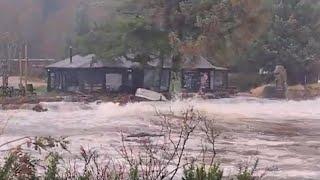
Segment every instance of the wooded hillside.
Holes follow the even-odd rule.
[[[66,49],[71,43],[75,48],[75,52],[85,53],[95,53],[107,59],[130,52],[136,54],[135,60],[147,61],[150,55],[173,55],[177,57],[184,54],[199,54],[214,60],[215,64],[231,68],[234,72],[249,73],[256,73],[261,69],[271,71],[276,64],[283,64],[288,70],[290,84],[304,81],[306,74],[315,77],[315,64],[319,64],[320,54],[320,5],[319,0],[187,0],[70,0],[0,0],[0,32],[10,32],[12,36],[29,43],[31,47],[31,56],[35,58],[57,58],[66,56]]]
[[[320,5],[319,0],[200,0],[128,0],[120,9],[112,21],[94,28],[90,32],[77,36],[78,48],[84,53],[93,52],[108,59],[114,56],[124,55],[129,52],[137,55],[133,60],[146,61],[151,56],[159,55],[159,57],[167,55],[174,55],[174,59],[178,60],[179,56],[187,54],[204,56],[212,60],[215,64],[231,68],[235,72],[246,74],[251,73],[257,75],[259,70],[272,72],[275,66],[280,64],[285,66],[288,71],[290,84],[303,83],[306,76],[310,77],[307,81],[314,82],[320,69],[314,69],[320,60]],[[240,79],[248,79],[244,77]]]
[[[94,0],[87,1],[79,0],[0,0],[0,33],[10,32],[11,37],[18,38],[23,41],[28,41],[31,49],[30,53],[33,58],[55,58],[64,56],[64,50],[67,45],[67,42],[71,40],[77,27],[76,22],[77,14],[84,6],[89,8],[86,9],[88,15],[88,19],[91,23],[105,21],[106,18],[116,4],[111,1],[113,0],[107,0],[108,4],[101,4]]]

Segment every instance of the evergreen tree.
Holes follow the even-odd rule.
[[[263,68],[272,71],[277,64],[284,65],[287,69],[290,84],[301,83],[305,82],[305,75],[307,75],[310,69],[310,65],[316,62],[320,52],[320,39],[319,35],[320,31],[319,27],[320,7],[317,3],[309,3],[305,1],[299,0],[286,1],[282,0],[273,1],[273,7],[274,13],[270,27],[263,37],[253,44],[248,54],[248,59],[252,60],[253,63],[250,67],[251,70],[257,71],[258,68]]]
[[[319,3],[302,0],[177,0],[128,0],[118,11],[113,20],[102,25],[98,25],[89,32],[85,30],[77,40],[78,49],[85,53],[95,53],[108,59],[118,56],[125,56],[130,53],[136,55],[129,60],[144,62],[151,61],[153,57],[162,58],[166,56],[172,56],[177,65],[181,62],[181,56],[187,54],[198,54],[215,60],[215,64],[231,67],[241,72],[252,72],[257,73],[261,67],[271,71],[276,65],[281,63],[287,68],[289,75],[289,82],[295,83],[300,81],[310,69],[319,56],[320,48],[319,29]]]
[[[79,5],[79,6],[76,13],[76,17],[75,22],[76,20],[76,26],[75,31],[77,36],[82,36],[88,33],[89,33],[90,29],[90,25],[88,13],[88,5],[86,3],[82,2]]]

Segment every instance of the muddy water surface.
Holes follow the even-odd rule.
[[[68,136],[71,142],[71,149],[77,152],[81,144],[86,147],[103,149],[110,154],[116,154],[115,147],[119,146],[119,132],[123,131],[127,133],[155,132],[160,128],[153,124],[155,117],[155,109],[163,111],[182,111],[191,106],[204,113],[210,118],[214,118],[222,133],[217,145],[220,160],[225,169],[225,173],[232,173],[235,169],[240,160],[260,158],[260,167],[269,167],[274,171],[269,174],[270,179],[320,179],[320,99],[305,101],[285,101],[244,98],[235,98],[231,99],[209,100],[190,100],[170,102],[145,102],[130,104],[122,106],[112,103],[95,104],[71,103],[64,102],[58,103],[43,103],[50,111],[41,113],[25,110],[0,111],[0,120],[5,127],[4,132],[0,139],[1,143],[23,136]],[[194,151],[200,150],[198,146],[191,143],[189,150]],[[198,137],[193,137],[192,142],[196,142]]]

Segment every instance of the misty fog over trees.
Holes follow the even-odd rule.
[[[289,84],[304,83],[306,75],[315,77],[313,74],[319,70],[320,44],[320,5],[318,0],[227,0],[152,0],[148,1],[140,0],[137,1],[126,1],[119,9],[113,19],[93,28],[90,32],[85,35],[77,36],[78,49],[84,53],[93,52],[108,59],[131,52],[135,53],[140,61],[145,61],[148,56],[156,54],[162,55],[183,54],[201,55],[214,60],[214,64],[231,68],[232,71],[244,74],[256,74],[260,70],[272,72],[274,67],[278,64],[284,65],[288,69]],[[179,45],[168,51],[168,44],[172,44],[172,35],[174,35]],[[250,82],[260,81],[254,79],[250,76]],[[241,80],[248,79],[242,76]]]
[[[76,31],[76,20],[77,12],[88,2],[80,3],[83,1],[81,0],[24,0],[0,0],[0,33],[10,32],[10,36],[23,41],[27,41],[30,45],[30,55],[34,58],[59,58],[64,57],[64,49],[68,46],[67,43],[73,36]],[[87,11],[90,21],[101,22],[105,21],[111,10],[117,3],[114,3],[110,0],[108,0],[108,4],[103,4],[95,3],[95,1],[90,1]]]
[[[304,74],[311,74],[318,68],[320,53],[320,6],[318,0],[204,0],[129,0],[116,2],[112,0],[74,0],[70,1],[60,0],[1,0],[0,5],[0,32],[9,32],[17,38],[30,44],[32,58],[61,58],[67,56],[66,46],[73,45],[76,53],[94,53],[107,59],[131,52],[135,53],[140,61],[144,61],[148,55],[157,54],[167,55],[176,52],[184,54],[200,54],[206,57],[213,59],[215,64],[231,68],[234,72],[249,73],[256,73],[262,68],[269,71],[277,64],[284,64],[288,70],[289,82],[294,84],[303,81]],[[178,49],[171,46],[169,37],[174,34],[180,43]]]

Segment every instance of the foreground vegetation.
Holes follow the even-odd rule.
[[[126,135],[121,132],[121,144],[116,149],[120,157],[104,157],[105,152],[81,147],[79,155],[72,154],[68,149],[68,141],[64,138],[57,138],[47,137],[35,138],[25,137],[0,145],[2,148],[9,144],[15,143],[18,147],[8,150],[8,155],[3,161],[0,168],[0,179],[26,179],[65,180],[69,179],[86,180],[120,180],[124,179],[135,180],[181,179],[186,180],[218,180],[222,179],[241,180],[246,180],[261,179],[267,171],[258,169],[259,159],[254,162],[239,165],[239,170],[237,174],[230,176],[225,174],[217,158],[216,143],[221,133],[216,126],[214,120],[209,119],[191,108],[180,114],[176,114],[172,112],[166,113],[157,112],[157,117],[156,125],[162,128],[155,134],[149,134],[145,133]],[[201,138],[196,140],[203,142],[201,151],[193,155],[188,152],[189,143],[195,133],[201,134]]]

